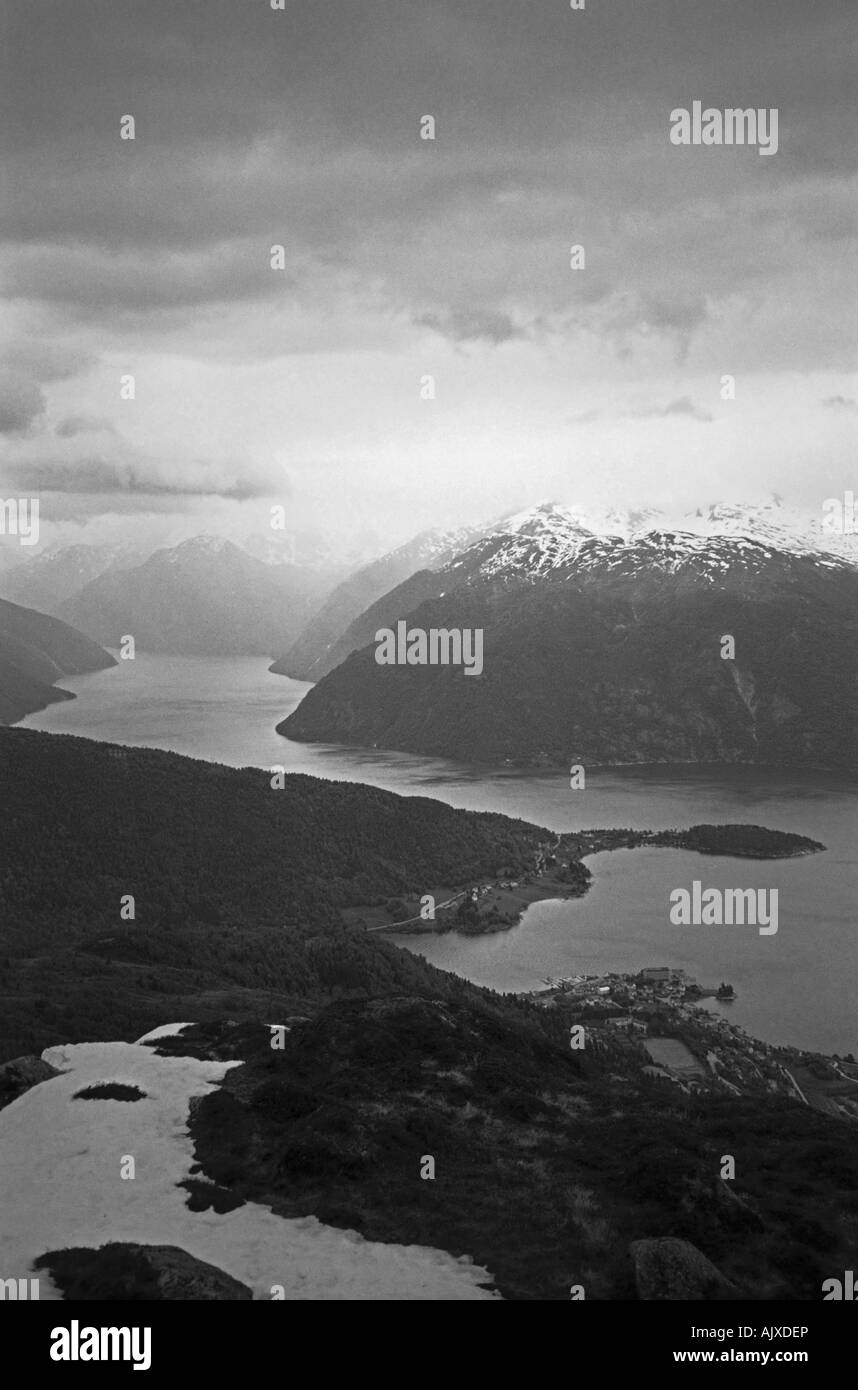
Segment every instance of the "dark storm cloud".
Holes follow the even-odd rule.
[[[790,105],[802,116],[834,111],[849,87],[850,57],[850,0],[719,0],[718,4],[671,0],[593,0],[586,13],[573,14],[563,0],[364,0],[293,0],[278,14],[261,0],[85,0],[66,5],[36,0],[7,0],[7,37],[21,75],[5,129],[11,147],[28,150],[51,141],[67,146],[108,144],[121,114],[137,113],[141,136],[165,148],[247,141],[260,131],[284,125],[336,148],[380,147],[388,151],[407,141],[414,115],[435,112],[443,139],[459,145],[471,135],[538,146],[572,136],[568,113],[595,106],[618,131],[642,120],[658,124],[665,100],[677,105],[697,95],[707,101]],[[854,168],[854,157],[846,144],[838,156]],[[820,63],[828,81],[819,84]]]
[[[840,139],[848,69],[849,7],[840,0],[720,0],[719,5],[678,0],[598,0],[576,13],[560,0],[304,0],[276,13],[261,0],[76,0],[74,6],[11,0],[9,28],[16,73],[5,139],[9,147],[6,278],[9,294],[89,316],[144,315],[277,295],[327,274],[376,283],[391,307],[457,341],[500,342],[532,332],[553,316],[607,335],[639,327],[675,337],[684,350],[706,317],[705,295],[757,290],[791,265],[791,232],[811,243],[839,235],[830,220],[814,225],[812,211],[828,201],[809,195],[788,222],[774,200],[813,173],[835,176],[854,167],[854,142]],[[745,158],[751,151],[673,150],[666,141],[669,110],[693,101],[781,106],[781,151],[771,160]],[[576,280],[562,260],[576,239],[588,246],[588,271]],[[267,247],[279,241],[287,248],[287,275],[278,282],[267,267]],[[435,142],[418,140],[419,118],[427,112],[438,120]],[[119,120],[129,112],[137,121],[136,141],[119,141]],[[751,216],[761,197],[771,199],[762,217]]]

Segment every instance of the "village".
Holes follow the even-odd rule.
[[[632,974],[580,975],[558,980],[547,980],[543,988],[525,994],[536,1006],[558,1012],[570,1029],[583,1028],[583,1044],[613,1052],[621,1049],[629,1060],[636,1060],[644,1073],[691,1094],[729,1092],[739,1095],[779,1095],[792,1098],[834,1117],[858,1123],[858,1066],[852,1053],[844,1058],[770,1044],[751,1037],[722,1014],[700,1007],[706,997],[728,1002],[736,998],[732,985],[722,981],[715,987],[703,987],[682,970],[652,965]]]

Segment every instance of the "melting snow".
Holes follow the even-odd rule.
[[[141,1044],[156,1040],[165,1037],[171,1037],[178,1036],[184,1029],[193,1025],[189,1023],[178,1023],[174,1024],[168,1024],[159,1026],[149,1031],[137,1040],[137,1044]]]
[[[95,1043],[47,1048],[42,1057],[64,1073],[35,1086],[0,1112],[0,1277],[34,1277],[33,1261],[47,1251],[72,1246],[98,1247],[110,1241],[176,1245],[248,1285],[257,1299],[270,1299],[272,1285],[283,1285],[287,1300],[483,1300],[499,1296],[479,1287],[492,1276],[471,1262],[432,1248],[379,1243],[322,1224],[314,1217],[284,1220],[265,1206],[250,1203],[228,1214],[189,1211],[186,1192],[175,1184],[188,1177],[194,1153],[186,1125],[190,1098],[208,1093],[235,1063],[160,1056],[141,1043]],[[85,1106],[72,1104],[73,1094],[83,1086],[108,1081],[137,1085],[147,1097],[132,1105],[105,1099]],[[119,1169],[124,1154],[135,1157],[136,1178],[122,1180]],[[39,1275],[42,1299],[62,1297],[42,1271]],[[154,1029],[145,1038],[170,1035],[189,1025],[181,1024]]]
[[[858,537],[825,535],[817,518],[808,519],[772,500],[763,504],[718,504],[673,520],[651,508],[637,511],[615,509],[597,517],[548,502],[502,519],[487,536],[454,558],[443,570],[452,574],[471,563],[480,577],[496,580],[544,577],[565,578],[601,570],[629,575],[690,570],[703,579],[715,580],[734,568],[750,572],[764,568],[778,551],[789,556],[812,557],[822,568],[839,569],[858,560]]]

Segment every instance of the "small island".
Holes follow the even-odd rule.
[[[351,907],[342,913],[347,920],[370,931],[387,931],[405,934],[439,933],[454,930],[469,936],[506,930],[519,922],[525,910],[536,901],[581,897],[590,889],[592,873],[582,861],[590,855],[615,850],[649,847],[684,849],[707,855],[771,860],[796,857],[825,851],[825,845],[801,835],[748,824],[699,824],[688,828],[656,831],[621,828],[570,832],[539,844],[535,851],[528,843],[519,862],[499,866],[495,874],[483,882],[453,885],[427,885],[415,899],[405,894],[368,906]],[[426,916],[425,897],[434,899],[434,917]]]

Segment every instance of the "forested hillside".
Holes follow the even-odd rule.
[[[459,812],[431,799],[401,797],[368,787],[290,775],[277,791],[264,771],[227,769],[161,752],[121,748],[23,730],[0,730],[0,775],[4,812],[0,826],[0,997],[4,1002],[0,1060],[61,1041],[131,1039],[160,1021],[212,1017],[257,1003],[276,1014],[310,1000],[389,990],[444,991],[446,977],[377,938],[342,926],[338,908],[425,891],[427,885],[492,875],[500,865],[531,863],[536,845],[548,833],[498,815]],[[122,920],[122,902],[134,898],[134,920]]]
[[[73,675],[107,668],[116,664],[113,657],[89,638],[57,619],[31,609],[0,599],[0,724],[9,724],[51,703],[74,698],[69,692],[56,688],[54,683],[65,675]]]

